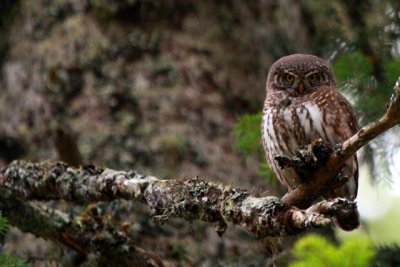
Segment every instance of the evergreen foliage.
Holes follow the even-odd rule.
[[[374,266],[381,267],[393,267],[400,266],[400,246],[397,244],[392,244],[390,245],[386,245],[377,247],[377,254],[374,260]]]
[[[262,116],[262,112],[254,114],[246,114],[239,119],[234,128],[235,143],[235,147],[242,155],[246,157],[258,154],[262,154],[261,134],[260,129],[261,122]]]
[[[375,255],[375,251],[367,239],[351,239],[344,241],[339,247],[333,244],[325,238],[314,234],[310,234],[298,240],[294,246],[293,253],[297,259],[288,266],[293,267],[306,267],[310,266],[317,267],[365,267],[372,266],[372,260]]]
[[[269,184],[274,185],[278,184],[276,178],[275,180],[275,175],[269,165],[265,160],[265,156],[262,147],[260,126],[262,117],[262,112],[254,114],[246,114],[239,119],[234,128],[235,146],[236,150],[240,152],[245,158],[251,156],[259,156],[261,159],[259,166],[260,171],[259,172],[260,175],[267,178]]]
[[[0,267],[4,266],[5,267],[26,267],[28,266],[27,262],[9,255],[2,255],[0,252]],[[8,230],[10,226],[7,219],[0,214],[0,235],[5,235]]]
[[[369,57],[358,50],[341,55],[337,58],[333,66],[339,89],[351,97],[354,101],[356,110],[362,120],[361,123],[365,124],[374,120],[384,113],[385,107],[385,103],[389,97],[392,91],[392,88],[398,76],[398,71],[400,68],[400,59],[390,59],[384,62],[383,79],[379,80],[375,75],[373,69],[373,58]]]
[[[0,267],[28,267],[28,263],[22,260],[9,255],[0,255]]]
[[[0,215],[0,235],[4,235],[8,230],[9,228],[9,224],[7,219],[1,215],[1,212]]]

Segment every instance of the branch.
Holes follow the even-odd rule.
[[[9,221],[23,231],[30,232],[45,239],[49,239],[70,248],[83,255],[94,252],[99,252],[99,261],[103,261],[108,262],[111,257],[113,260],[113,266],[150,266],[148,262],[155,257],[149,254],[142,249],[123,231],[112,225],[99,214],[100,208],[96,206],[92,205],[80,216],[76,216],[52,209],[47,206],[37,202],[27,202],[19,201],[10,196],[6,197],[3,194],[0,198],[0,209],[7,217]]]
[[[362,128],[354,135],[343,143],[342,148],[342,153],[347,156],[347,158],[353,154],[359,149],[366,144],[371,140],[389,129],[399,124],[400,124],[400,77],[399,77],[394,87],[394,92],[391,97],[387,109],[386,113],[379,119]]]
[[[310,227],[325,226],[330,223],[335,214],[319,213],[315,210],[283,209],[283,205],[279,199],[271,196],[257,198],[250,195],[247,191],[196,178],[176,180],[161,180],[154,177],[140,174],[134,171],[127,172],[96,168],[92,166],[78,169],[70,167],[64,163],[56,162],[31,163],[22,161],[16,161],[0,171],[0,203],[10,212],[15,215],[10,217],[11,223],[21,224],[19,218],[31,218],[32,212],[26,212],[26,209],[16,208],[9,203],[18,203],[22,206],[28,200],[57,200],[61,199],[80,204],[96,201],[110,201],[116,199],[136,200],[147,204],[152,211],[156,222],[163,223],[171,217],[180,217],[189,221],[202,220],[213,224],[218,234],[222,235],[227,227],[227,222],[242,226],[258,237],[273,236],[284,236],[300,232]],[[61,235],[45,234],[34,228],[25,230],[34,231],[39,235],[52,238],[75,249],[76,247],[64,241]],[[83,230],[71,228],[68,236],[79,236]],[[86,246],[91,246],[89,242],[77,243]],[[57,224],[61,229],[65,229],[63,224]],[[7,201],[12,196],[13,201]],[[29,228],[31,224],[24,226]],[[54,218],[49,217],[51,222]]]
[[[362,128],[350,138],[331,152],[327,153],[310,153],[312,157],[316,157],[320,164],[316,164],[310,157],[299,157],[299,155],[291,158],[282,156],[277,159],[280,163],[286,166],[294,167],[303,172],[304,164],[313,171],[308,172],[307,180],[302,183],[296,188],[285,195],[281,200],[287,207],[296,206],[304,208],[308,207],[315,199],[319,197],[326,186],[331,183],[337,186],[344,184],[347,180],[339,181],[335,181],[336,176],[344,162],[359,149],[374,138],[396,125],[400,124],[400,77],[394,87],[394,92],[390,99],[386,113],[379,119]],[[318,147],[325,147],[323,139],[308,146],[305,150],[316,152]],[[306,153],[299,153],[304,154],[309,155]]]

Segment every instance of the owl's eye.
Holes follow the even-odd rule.
[[[286,74],[285,75],[285,80],[288,82],[293,82],[295,77],[293,77],[295,76],[289,73],[288,73]]]
[[[316,81],[318,77],[317,74],[312,74],[308,76],[308,80],[311,82],[312,82]]]

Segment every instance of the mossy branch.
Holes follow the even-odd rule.
[[[188,221],[199,220],[205,221],[213,224],[218,234],[222,235],[227,227],[227,222],[244,227],[258,237],[275,236],[284,236],[303,231],[311,226],[324,226],[330,223],[332,214],[320,213],[310,210],[284,209],[281,201],[277,198],[272,196],[255,198],[244,190],[197,178],[174,180],[161,180],[154,177],[140,174],[134,171],[118,171],[93,167],[74,168],[59,162],[53,162],[31,163],[23,161],[15,161],[0,171],[0,207],[9,219],[10,223],[41,236],[55,240],[82,253],[87,253],[93,251],[101,251],[102,247],[96,246],[96,238],[99,234],[108,241],[102,241],[110,249],[113,245],[130,244],[129,237],[118,231],[107,230],[107,234],[95,232],[94,228],[105,231],[105,227],[95,227],[98,222],[98,218],[92,223],[87,224],[87,215],[76,218],[72,218],[60,212],[47,212],[41,209],[41,205],[27,203],[27,200],[65,200],[80,204],[98,201],[110,201],[116,199],[136,200],[147,204],[152,211],[155,222],[162,223],[172,217],[180,217]],[[80,240],[83,235],[87,240]],[[333,202],[327,205],[338,205]]]

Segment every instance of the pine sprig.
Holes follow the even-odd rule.
[[[9,223],[7,219],[1,215],[1,212],[0,215],[0,235],[4,235],[9,229],[10,227]]]

